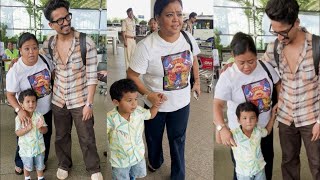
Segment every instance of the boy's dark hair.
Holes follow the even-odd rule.
[[[62,7],[66,8],[67,11],[69,11],[69,9],[70,3],[68,1],[62,0],[49,0],[45,6],[45,9],[44,7],[43,12],[46,18],[49,22],[52,22],[53,21],[51,17],[52,11],[56,10],[57,9]]]
[[[26,33],[21,34],[18,39],[18,48],[22,48],[22,46],[26,41],[33,40],[38,44],[36,45],[39,45],[38,41],[35,36],[35,35],[28,32],[24,32]]]
[[[189,19],[193,18],[197,16],[197,13],[193,12],[189,14]]]
[[[251,102],[245,102],[240,104],[239,104],[236,109],[236,114],[239,120],[240,118],[241,111],[242,112],[254,112],[258,118],[259,114],[259,110],[257,106]]]
[[[181,7],[183,7],[182,0],[156,0],[155,4],[154,5],[154,17],[159,16],[160,16],[164,8],[170,3],[177,1],[180,3]]]
[[[267,15],[271,20],[283,23],[286,23],[291,25],[294,24],[294,23],[298,17],[299,10],[299,6],[296,0],[269,0],[266,6],[266,7],[265,11]]]
[[[28,89],[23,91],[19,94],[18,99],[18,101],[21,103],[23,103],[25,97],[29,96],[33,96],[37,98],[35,99],[38,99],[37,96],[36,92],[32,89]]]
[[[122,79],[113,83],[110,88],[110,92],[111,100],[115,100],[113,99],[120,101],[125,93],[129,92],[133,93],[138,91],[138,88],[136,84],[130,79]]]
[[[251,36],[241,32],[239,32],[235,34],[230,44],[230,47],[234,57],[245,53],[248,51],[252,52],[253,54],[257,55],[257,52],[255,44]]]

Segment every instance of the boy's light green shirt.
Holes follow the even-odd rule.
[[[144,129],[144,120],[150,120],[151,116],[150,110],[145,109],[139,106],[135,110],[130,116],[130,121],[128,121],[121,116],[118,112],[116,108],[107,113],[107,135],[109,143],[109,147],[111,152],[110,158],[110,162],[112,167],[120,168],[124,168],[135,165],[143,159],[145,153],[145,149],[142,136]]]
[[[32,128],[29,132],[24,135],[19,137],[18,141],[19,149],[20,147],[19,154],[22,157],[34,157],[44,152],[45,150],[45,146],[44,142],[43,135],[36,127],[37,122],[41,119],[43,119],[44,123],[43,127],[44,126],[48,126],[47,125],[44,120],[44,118],[40,113],[36,112],[34,112],[32,116]],[[20,122],[20,120],[18,116],[16,116],[15,121],[16,126],[15,129],[16,131],[22,128],[24,128]]]
[[[261,144],[261,139],[262,137],[266,137],[268,133],[267,129],[258,126],[254,128],[250,138],[247,137],[242,131],[240,127],[235,129],[231,131],[233,135],[233,137],[237,145],[237,147],[232,147],[232,149],[236,163],[236,173],[237,173],[244,176],[250,176],[250,177],[256,174],[261,171],[264,167],[266,163],[264,160],[261,149],[260,142]]]

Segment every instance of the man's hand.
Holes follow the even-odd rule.
[[[84,121],[88,120],[92,117],[93,113],[93,109],[85,105],[83,109],[83,116],[82,120]]]
[[[229,146],[233,146],[235,147],[237,146],[232,136],[232,134],[230,130],[226,127],[222,128],[224,129],[221,129],[220,133],[222,144]]]
[[[313,135],[311,139],[311,141],[316,141],[320,139],[320,124],[316,123],[315,123],[312,129],[312,135]]]

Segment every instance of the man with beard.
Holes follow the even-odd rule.
[[[306,149],[306,153],[308,158],[310,171],[314,180],[320,180],[320,140],[319,91],[319,77],[317,71],[320,67],[314,62],[320,58],[312,56],[320,51],[319,47],[313,42],[319,42],[316,36],[309,33],[305,28],[300,26],[300,19],[298,18],[299,10],[299,6],[296,0],[270,0],[267,4],[265,11],[271,22],[269,32],[277,37],[277,41],[271,42],[268,46],[263,59],[270,63],[274,67],[279,70],[282,84],[278,100],[277,121],[279,121],[279,135],[282,152],[282,160],[281,167],[283,179],[300,180],[300,152],[302,140]]]
[[[48,58],[51,59],[55,67],[55,78],[53,90],[52,107],[56,132],[56,137],[55,144],[56,154],[59,164],[58,163],[57,179],[66,179],[68,176],[68,172],[72,166],[71,151],[71,132],[73,122],[75,124],[86,168],[91,175],[91,180],[103,180],[100,170],[100,160],[97,152],[94,129],[93,105],[94,95],[98,81],[97,78],[97,52],[94,42],[88,37],[86,37],[86,61],[82,60],[80,44],[80,33],[71,27],[71,23],[72,15],[69,11],[69,2],[62,0],[50,0],[46,5],[43,11],[46,18],[49,22],[49,26],[57,32],[50,44],[48,40],[43,43],[43,50]],[[49,52],[50,47],[52,50],[52,58]]]

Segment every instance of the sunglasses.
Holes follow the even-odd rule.
[[[293,27],[294,25],[293,23],[290,28],[284,31],[278,32],[272,30],[272,27],[270,23],[270,26],[269,31],[272,35],[276,36],[281,35],[282,36],[286,39],[290,38],[288,36],[288,34]]]
[[[62,18],[59,18],[59,19],[55,21],[51,21],[51,23],[57,23],[59,25],[63,25],[65,19],[66,20],[69,22],[72,18],[72,13],[69,13],[68,15]]]

